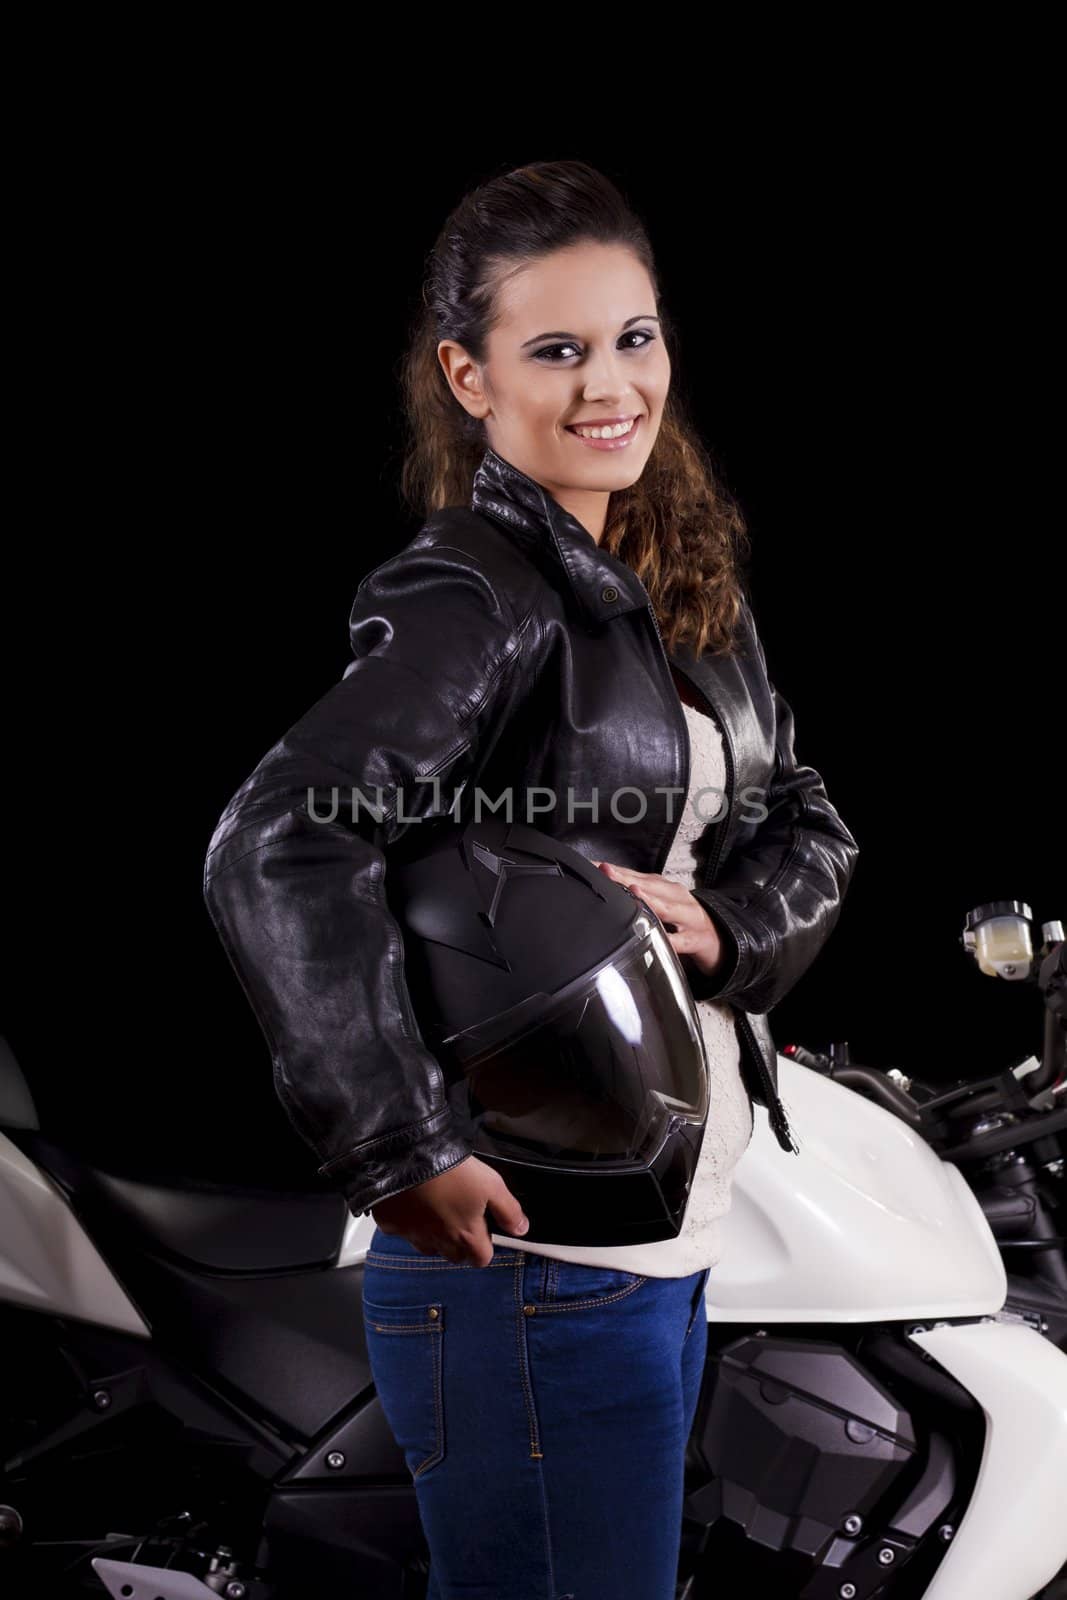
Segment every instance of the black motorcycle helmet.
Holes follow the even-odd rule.
[[[531,1222],[525,1240],[608,1246],[667,1239],[679,1233],[703,1136],[708,1104],[708,1066],[700,1021],[683,968],[658,917],[632,890],[611,880],[577,850],[529,825],[493,817],[453,827],[418,854],[390,855],[388,900],[404,937],[404,975],[424,1042],[441,1063],[456,1124],[476,1155],[501,1173]]]

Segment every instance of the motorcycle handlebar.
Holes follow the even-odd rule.
[[[910,1126],[929,1137],[922,1109],[912,1096],[895,1084],[881,1069],[866,1067],[856,1063],[834,1061],[832,1057],[791,1044],[785,1053],[798,1063],[844,1084],[864,1091]],[[1021,1123],[1016,1123],[940,1148],[941,1158],[954,1161],[983,1159],[993,1154],[1067,1130],[1067,1106],[1060,1106],[1047,1112],[1036,1114]]]

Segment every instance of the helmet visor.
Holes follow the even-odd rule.
[[[623,1170],[649,1166],[678,1120],[704,1123],[708,1099],[708,1070],[703,1035],[686,976],[659,920],[642,904],[626,944],[608,960],[554,996],[536,995],[497,1017],[444,1041],[461,1065],[463,1076],[456,1088],[481,1149],[538,1165]]]

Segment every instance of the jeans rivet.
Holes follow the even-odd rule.
[[[534,1314],[536,1307],[532,1304],[525,1304],[522,1308],[524,1314],[528,1316]]]
[[[435,1307],[430,1307],[428,1313],[429,1319],[437,1319],[439,1315],[439,1310]]]

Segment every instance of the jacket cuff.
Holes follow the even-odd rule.
[[[429,1117],[363,1142],[317,1168],[319,1175],[336,1190],[343,1194],[352,1213],[359,1216],[381,1201],[440,1174],[461,1162],[473,1153],[470,1143],[457,1133],[450,1107],[446,1106]]]

